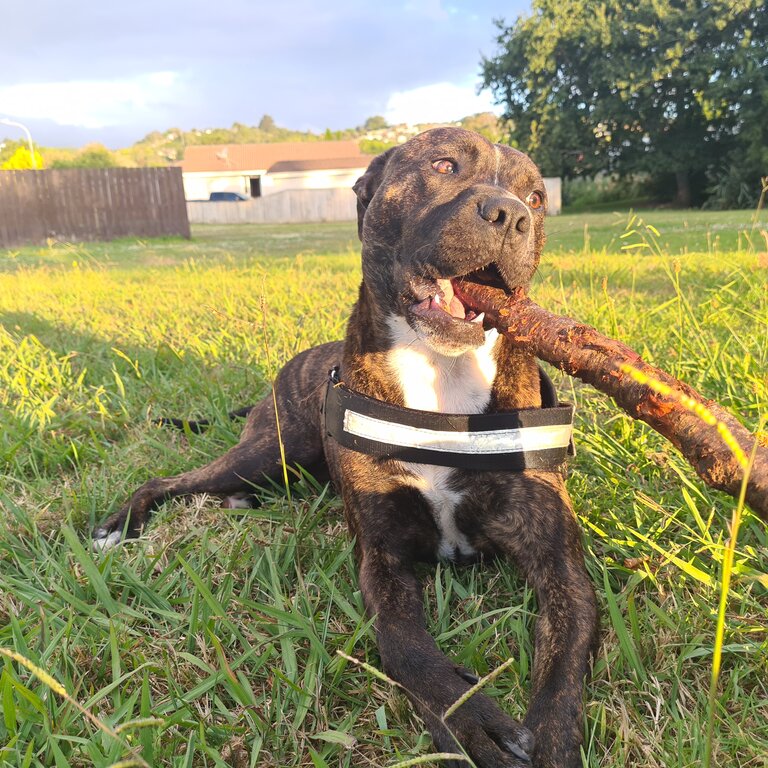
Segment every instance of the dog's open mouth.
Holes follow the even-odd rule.
[[[411,312],[418,317],[433,319],[443,323],[450,318],[456,321],[475,324],[482,327],[485,319],[483,312],[479,313],[470,305],[458,297],[456,287],[458,283],[470,282],[498,287],[508,292],[509,289],[501,274],[497,265],[493,262],[481,268],[464,275],[452,278],[436,279],[435,284],[435,293],[412,305]]]

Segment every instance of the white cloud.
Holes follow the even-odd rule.
[[[500,113],[500,108],[493,104],[490,92],[486,91],[477,94],[475,84],[459,85],[447,82],[442,82],[405,91],[395,92],[389,97],[384,115],[390,124],[438,122],[450,122],[475,113],[489,111]]]
[[[132,78],[108,81],[89,80],[62,82],[50,82],[0,86],[0,112],[20,118],[37,119],[48,119],[61,125],[74,126],[95,129],[133,123],[143,120],[164,107],[172,97],[177,97],[180,79],[178,73],[167,71],[160,71],[140,75]]]

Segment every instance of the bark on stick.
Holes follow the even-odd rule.
[[[670,441],[683,455],[707,484],[738,498],[745,469],[733,451],[749,458],[753,450],[757,450],[747,483],[746,503],[763,519],[768,519],[768,446],[763,442],[755,446],[757,439],[733,416],[716,403],[703,397],[691,387],[644,361],[639,355],[625,344],[601,334],[594,328],[567,317],[553,314],[538,306],[519,290],[510,294],[498,288],[466,282],[456,285],[457,297],[474,309],[485,312],[487,320],[516,345],[612,397],[620,408],[636,419],[642,420]],[[647,378],[657,381],[669,388],[665,393],[658,392],[647,383]],[[737,446],[728,446],[721,424],[726,426]],[[638,381],[625,367],[630,365],[644,381]]]

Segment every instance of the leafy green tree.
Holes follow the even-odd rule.
[[[0,167],[4,170],[27,170],[35,168],[40,169],[44,169],[44,162],[40,153],[35,149],[33,149],[35,162],[33,163],[32,154],[27,146],[19,146],[13,153]]]
[[[111,152],[105,146],[98,144],[92,144],[87,146],[78,154],[77,159],[79,167],[90,168],[103,168],[116,166],[115,160]]]
[[[511,142],[531,153],[547,173],[566,175],[603,170],[625,173],[645,171],[656,177],[668,173],[679,204],[690,205],[693,197],[692,181],[703,181],[706,170],[735,154],[751,152],[760,158],[765,136],[768,113],[766,70],[768,66],[768,9],[762,0],[586,0],[533,0],[532,14],[508,27],[499,21],[498,53],[482,62],[485,87],[490,87],[512,125]]]
[[[466,129],[474,131],[484,136],[492,142],[497,143],[502,140],[504,132],[501,122],[493,112],[483,112],[466,117],[461,120],[461,126]]]
[[[359,142],[359,146],[361,153],[369,155],[378,155],[391,148],[398,145],[396,141],[387,141],[375,139],[361,139]]]
[[[372,131],[384,129],[388,127],[387,120],[383,116],[378,115],[367,118],[363,126],[364,131]]]
[[[114,167],[118,165],[114,156],[107,148],[96,142],[85,147],[74,155],[69,157],[64,157],[58,158],[51,163],[51,167],[56,168],[101,168]]]
[[[259,130],[269,133],[275,130],[276,124],[273,118],[269,114],[264,114],[261,119],[258,125]]]

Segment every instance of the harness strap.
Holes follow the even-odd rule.
[[[561,404],[540,408],[530,408],[487,414],[446,414],[399,407],[355,392],[344,385],[339,378],[338,367],[330,372],[323,409],[326,432],[344,447],[380,458],[388,458],[411,462],[475,470],[512,471],[530,470],[559,471],[572,450],[573,408],[572,404]]]

